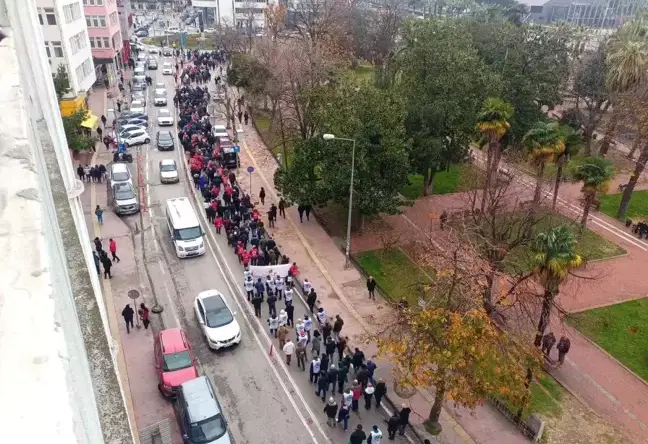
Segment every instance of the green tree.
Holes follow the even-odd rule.
[[[575,156],[581,150],[583,138],[580,132],[567,125],[562,125],[559,130],[565,147],[562,152],[557,153],[555,161],[557,166],[555,183],[554,188],[552,204],[552,208],[555,209],[557,201],[560,185],[563,179],[563,172],[564,168],[573,156]]]
[[[569,75],[569,62],[571,55],[572,30],[562,27],[558,28],[524,24],[520,26],[509,23],[478,23],[470,19],[466,19],[470,24],[469,29],[479,55],[490,69],[501,76],[502,87],[498,97],[512,104],[515,112],[510,122],[512,128],[509,135],[512,146],[519,146],[523,137],[536,122],[544,117],[543,107],[551,109],[563,101],[562,92]]]
[[[228,82],[232,85],[238,88],[244,88],[247,93],[254,97],[261,97],[265,93],[270,74],[267,68],[258,60],[247,54],[234,54],[231,58],[229,67],[227,72]]]
[[[498,98],[488,98],[484,102],[481,112],[477,115],[477,125],[479,132],[486,137],[488,145],[486,171],[486,180],[482,198],[481,211],[483,213],[486,207],[486,203],[491,184],[497,182],[497,175],[502,152],[501,141],[510,128],[509,120],[513,114],[513,107],[508,103]]]
[[[276,174],[275,182],[282,193],[291,201],[321,205],[330,201],[347,206],[350,181],[352,143],[340,140],[323,141],[320,134],[331,133],[339,137],[355,139],[354,208],[362,217],[372,217],[380,213],[394,213],[398,211],[399,201],[397,197],[400,190],[405,183],[409,166],[405,142],[404,123],[405,113],[402,101],[394,92],[369,86],[358,88],[353,83],[345,81],[341,84],[334,83],[318,86],[302,93],[312,103],[308,118],[318,125],[314,138],[297,141],[293,147],[293,155],[290,169],[280,169]]]
[[[500,83],[499,78],[489,71],[477,54],[466,26],[454,20],[436,19],[427,21],[407,22],[403,30],[402,45],[393,61],[391,68],[396,88],[405,100],[407,112],[406,124],[407,134],[410,140],[409,152],[412,171],[424,176],[424,195],[431,192],[435,174],[449,167],[450,163],[465,161],[468,143],[474,134],[474,119],[479,112],[485,99],[490,95],[497,95]]]
[[[562,138],[561,129],[559,123],[554,121],[550,122],[540,121],[524,136],[523,142],[529,154],[531,163],[536,169],[536,186],[534,194],[532,213],[535,213],[539,204],[541,199],[545,168],[548,163],[553,162],[565,151],[565,144]]]
[[[583,194],[583,212],[581,222],[582,227],[585,228],[590,210],[596,199],[597,193],[605,192],[614,176],[615,172],[613,165],[605,158],[592,156],[584,159],[572,168],[572,176],[574,181],[583,183],[581,191]]]
[[[582,258],[575,251],[576,242],[570,229],[565,226],[559,226],[537,235],[533,245],[534,259],[534,274],[544,289],[541,312],[534,341],[535,345],[539,347],[550,320],[551,310],[560,290],[560,286],[568,276],[571,270],[580,266],[582,262]]]
[[[577,106],[582,99],[586,109],[586,113],[580,113],[583,132],[583,137],[585,141],[585,154],[591,154],[591,149],[592,137],[596,129],[609,106],[610,100],[606,80],[607,67],[605,45],[601,45],[597,51],[591,54],[586,54],[584,63],[576,73],[573,85],[573,92],[577,100]]]
[[[72,90],[70,81],[68,73],[65,64],[60,64],[57,69],[56,74],[53,74],[53,80],[54,86],[58,101],[62,100],[62,98]]]
[[[62,116],[62,120],[67,141],[69,149],[77,152],[86,151],[93,149],[95,144],[96,139],[87,134],[87,130],[81,126],[81,123],[87,119],[90,113],[85,109],[79,109],[69,116]]]
[[[608,68],[606,80],[608,89],[612,94],[612,101],[617,102],[620,95],[642,83],[646,80],[646,70],[648,66],[648,32],[645,20],[640,17],[627,23],[613,35],[609,42],[607,50],[607,62]],[[610,117],[605,130],[605,134],[599,149],[599,155],[605,156],[615,136],[619,118],[619,113],[615,110]]]

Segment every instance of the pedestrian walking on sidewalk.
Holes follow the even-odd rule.
[[[263,202],[265,201],[266,193],[263,186],[262,188],[261,186],[259,193],[259,198],[261,202],[262,205],[266,204]]]
[[[358,424],[355,431],[351,434],[349,439],[348,444],[364,444],[367,439],[367,435],[366,434],[363,430],[362,424]]]
[[[372,429],[369,434],[369,436],[367,440],[367,444],[380,444],[380,442],[383,436],[382,432],[380,430],[377,425],[373,425]]]
[[[244,113],[244,119],[245,125],[248,125],[249,117],[249,116],[247,109]]]
[[[121,314],[125,320],[127,332],[128,334],[130,333],[130,329],[134,327],[133,323],[134,311],[130,306],[128,303],[122,311]]]
[[[405,434],[405,430],[407,426],[409,423],[409,418],[411,411],[411,410],[406,404],[402,404],[402,407],[399,413],[399,425],[398,427],[399,431],[399,435],[403,436]]]
[[[354,380],[352,390],[351,388],[352,394],[352,403],[351,410],[357,412],[358,410],[359,400],[361,396],[362,392],[362,388],[360,384],[357,380]]]
[[[308,222],[310,219],[310,214],[312,209],[312,205],[308,204],[304,205],[304,211]]]
[[[568,352],[569,352],[570,348],[570,341],[567,337],[563,336],[562,335],[556,347],[559,353],[558,364],[559,368],[564,362],[565,357]]]
[[[366,284],[369,294],[369,299],[371,299],[375,300],[375,294],[376,282],[373,276],[369,276],[368,280],[367,280]]]
[[[112,260],[115,261],[120,262],[120,258],[118,257],[116,253],[117,249],[116,241],[114,239],[110,238],[109,241],[109,252],[110,250],[112,256]]]
[[[293,342],[288,338],[286,341],[286,343],[283,348],[283,351],[286,357],[286,364],[289,366],[291,363],[292,354],[293,354],[295,350],[295,346]]]
[[[99,205],[97,205],[95,210],[95,214],[97,218],[99,225],[103,225],[103,209],[101,209]]]
[[[306,348],[306,344],[305,344],[301,341],[299,341],[296,348],[296,352],[297,362],[298,368],[301,368],[303,372],[304,370],[305,372],[305,362],[307,355]],[[289,332],[283,327],[287,334]]]
[[[343,360],[344,354],[346,350],[348,342],[348,336],[346,336],[340,338],[337,343],[338,354],[339,358],[338,360],[341,361]]]
[[[286,202],[285,201],[282,196],[282,198],[280,198],[278,205],[279,213],[284,219],[286,218],[285,211]]]
[[[312,315],[313,312],[314,314],[314,308],[316,303],[317,297],[317,295],[314,289],[313,287],[307,297],[307,304]]]
[[[349,407],[345,405],[343,402],[339,409],[338,413],[337,422],[338,424],[342,423],[343,424],[343,428],[345,432],[348,430],[348,421],[350,417]]]
[[[334,340],[337,344],[340,340],[340,336],[341,332],[344,322],[338,313],[335,317],[335,319],[332,331]]]
[[[328,401],[323,410],[326,414],[327,418],[327,425],[330,427],[336,427],[336,416],[338,412],[338,406],[334,398],[335,397],[330,397]]]
[[[390,440],[394,440],[400,423],[400,416],[398,412],[394,412],[387,422],[388,439]]]
[[[100,263],[100,259],[96,251],[93,251],[93,258],[98,276],[100,277],[101,276]]]
[[[556,340],[555,335],[551,332],[542,337],[542,350],[545,355],[545,356],[549,357],[551,352],[551,350],[556,342]]]
[[[84,168],[79,164],[78,168],[77,169],[77,174],[80,180],[83,182],[84,180],[85,175]]]
[[[314,354],[312,360],[310,364],[309,373],[309,382],[317,384],[320,374],[321,366],[321,362],[318,355]]]
[[[107,120],[106,116],[102,114],[101,117],[101,121],[104,128],[105,128],[107,121]]]
[[[111,279],[112,277],[111,272],[112,262],[109,257],[105,253],[102,258],[102,263],[104,267],[104,279]]]
[[[375,389],[371,383],[368,383],[366,388],[364,389],[365,409],[370,410],[374,393],[375,393]]]
[[[381,401],[384,396],[386,395],[387,391],[386,383],[383,379],[379,379],[375,387],[374,397],[376,402],[376,408],[380,408]]]
[[[95,249],[100,256],[101,256],[101,252],[103,249],[102,242],[100,241],[102,240],[97,237],[95,237],[95,239],[93,241],[95,248]]]
[[[300,223],[303,223],[303,217],[305,209],[305,206],[301,204],[299,204],[298,207],[298,212],[300,220]]]
[[[138,312],[139,315],[146,330],[147,329],[150,323],[150,321],[149,317],[150,313],[148,307],[143,303],[141,303]]]
[[[239,123],[242,123],[243,112],[239,110],[237,114],[238,119]]]

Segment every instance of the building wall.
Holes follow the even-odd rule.
[[[123,41],[117,8],[117,0],[83,0],[87,26],[92,48],[92,54],[95,59],[115,59],[123,47]],[[106,49],[106,42],[108,46]]]
[[[266,28],[265,10],[269,4],[277,3],[277,0],[248,0],[244,1],[224,0],[193,0],[192,4],[203,15],[205,27],[230,26],[246,29],[251,14],[253,14],[254,26],[255,30]]]
[[[55,74],[60,64],[66,65],[72,89],[70,95],[75,96],[82,92],[89,90],[96,79],[87,28],[83,11],[82,0],[36,0],[37,14],[42,30],[46,52],[50,60],[50,67]]]
[[[127,63],[128,59],[131,55],[130,40],[133,30],[133,25],[131,4],[131,0],[116,0],[123,45],[122,52],[122,62]]]

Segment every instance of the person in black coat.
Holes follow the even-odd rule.
[[[348,443],[351,444],[362,444],[367,440],[367,436],[365,432],[363,430],[362,425],[358,424],[355,431],[351,434]]]
[[[379,408],[381,403],[382,398],[386,395],[387,391],[386,383],[385,383],[383,379],[379,379],[375,387],[375,391],[374,395],[376,403],[376,407]]]
[[[307,297],[307,304],[312,315],[314,312],[314,308],[317,298],[317,296],[315,291],[312,287],[311,290]]]
[[[338,406],[333,397],[330,397],[327,404],[325,406],[323,411],[327,414],[327,424],[331,427],[335,427],[337,423],[336,422],[336,417],[338,410]]]
[[[369,277],[366,283],[369,295],[369,299],[371,299],[375,300],[375,294],[376,282],[373,276],[369,276]]]
[[[405,433],[405,429],[409,423],[409,418],[411,411],[411,410],[406,404],[402,404],[402,408],[399,413],[399,423],[398,430],[399,428],[399,433],[402,437]]]
[[[130,331],[130,330],[133,326],[134,311],[130,306],[128,303],[122,311],[121,314],[125,320],[127,332],[129,335]]]
[[[387,423],[388,425],[388,439],[390,440],[394,440],[400,423],[400,416],[398,412],[394,412],[394,413],[389,419]]]

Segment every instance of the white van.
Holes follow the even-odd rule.
[[[176,253],[179,258],[201,255],[205,254],[204,234],[198,218],[190,202],[189,198],[185,197],[180,197],[166,200],[166,215],[168,228],[175,248]]]

